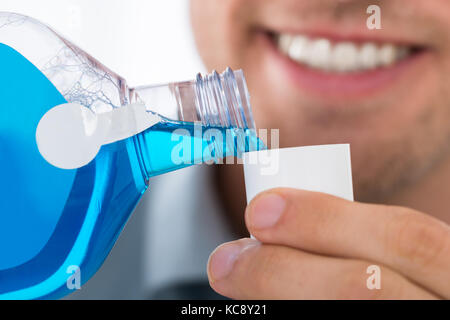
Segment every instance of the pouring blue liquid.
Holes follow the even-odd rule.
[[[195,134],[200,126],[192,122],[171,120],[163,117],[161,122],[135,136],[103,146],[94,160],[80,169],[66,170],[52,166],[40,154],[36,144],[35,133],[39,120],[51,107],[68,102],[65,98],[40,70],[18,52],[10,47],[0,43],[0,98],[0,299],[36,299],[59,298],[72,292],[67,283],[72,265],[80,269],[82,283],[86,282],[100,267],[110,251],[131,213],[148,186],[149,179],[153,176],[205,161],[216,161],[228,156],[239,156],[241,152],[263,147],[262,143],[251,130],[203,124],[200,128],[203,133],[213,129],[225,136],[231,132],[233,141],[217,141],[214,136]],[[183,161],[173,163],[174,150],[178,150]],[[176,129],[182,129],[183,134],[174,134]],[[184,143],[184,149],[180,149],[180,143]]]

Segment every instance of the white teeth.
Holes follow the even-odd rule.
[[[311,66],[322,69],[327,70],[330,68],[331,56],[330,58],[331,52],[331,42],[325,39],[321,39],[312,42],[310,48],[310,61]]]
[[[410,54],[409,48],[405,46],[396,46],[392,44],[385,44],[378,46],[374,43],[369,42],[362,44],[350,42],[344,42],[332,43],[327,39],[310,39],[305,36],[284,34],[279,36],[277,40],[278,48],[282,53],[288,56],[293,60],[311,67],[325,71],[338,72],[354,72],[368,70],[380,67],[387,67],[406,57]]]
[[[278,46],[280,50],[284,53],[286,53],[288,52],[292,42],[293,37],[289,35],[280,35],[278,39]]]
[[[373,69],[378,66],[377,65],[377,58],[378,50],[376,46],[372,43],[365,43],[360,49],[359,61],[360,65],[363,69]]]
[[[290,58],[298,62],[304,62],[306,63],[309,59],[310,55],[309,50],[309,41],[306,37],[298,36],[291,39],[293,40],[290,42],[290,46],[288,47],[286,52]]]
[[[332,60],[333,70],[343,72],[354,71],[359,68],[358,63],[358,48],[354,44],[350,43],[340,43],[335,46],[334,51],[332,55]]]
[[[382,66],[389,66],[393,64],[397,59],[397,48],[390,44],[384,44],[379,51],[379,61]]]

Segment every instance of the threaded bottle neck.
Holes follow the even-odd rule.
[[[255,129],[255,124],[250,106],[248,90],[242,70],[232,71],[229,67],[221,75],[215,71],[210,74],[204,75],[198,74],[196,80],[149,86],[135,88],[130,90],[130,102],[141,102],[145,104],[148,111],[155,112],[167,119],[171,120],[187,122],[201,122],[202,125],[229,128]]]
[[[161,130],[165,134],[154,134],[152,130],[136,136],[136,144],[144,178],[147,184],[149,177],[197,163],[212,161],[218,163],[223,159],[232,156],[240,158],[244,152],[258,150],[265,148],[262,142],[257,138],[255,124],[250,107],[248,90],[241,70],[233,72],[229,67],[222,75],[216,72],[206,75],[199,74],[195,80],[131,89],[130,94],[131,102],[143,102],[149,112],[158,113],[162,119],[161,123],[153,127],[155,131]],[[177,160],[180,148],[188,148],[181,153],[187,157],[180,162],[172,158],[174,149]],[[174,136],[176,129],[182,129],[183,135]],[[187,143],[179,145],[179,138],[187,139]],[[200,141],[200,149],[194,146]],[[167,148],[162,153],[161,148]]]
[[[221,75],[214,71],[210,74],[204,76],[198,74],[195,82],[196,96],[196,109],[203,125],[208,126],[231,128],[255,129],[255,124],[250,107],[249,96],[244,76],[242,70],[232,71],[229,67]]]

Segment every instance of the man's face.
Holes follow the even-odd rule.
[[[446,155],[450,139],[450,0],[384,0],[377,1],[349,0],[191,0],[191,18],[199,51],[208,69],[222,70],[227,66],[244,69],[249,87],[257,128],[280,128],[280,147],[317,144],[350,143],[356,196],[361,200],[381,200],[386,194],[419,178]],[[369,30],[366,23],[369,16],[366,12],[368,6],[375,3],[381,8],[381,30]]]

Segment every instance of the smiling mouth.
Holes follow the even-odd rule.
[[[271,61],[291,79],[292,83],[301,89],[307,89],[310,94],[317,92],[324,98],[354,98],[358,97],[365,98],[368,94],[378,92],[401,79],[405,81],[417,75],[420,66],[425,66],[423,62],[432,50],[425,46],[407,44],[403,42],[386,41],[376,38],[371,39],[367,36],[345,38],[337,36],[317,36],[313,34],[291,33],[277,33],[267,30],[260,33],[262,42],[272,57]]]
[[[270,34],[278,50],[284,55],[293,61],[309,68],[332,73],[354,73],[390,67],[423,51],[423,47],[403,45],[399,45],[391,43],[344,41],[335,41],[325,38],[314,38],[304,35],[282,34]]]

